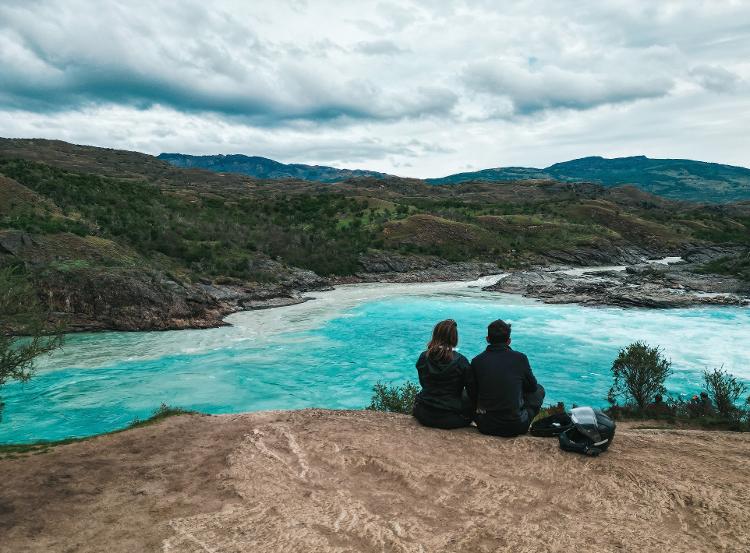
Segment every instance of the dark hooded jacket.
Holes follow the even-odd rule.
[[[424,405],[437,409],[458,412],[462,412],[462,395],[465,388],[469,397],[474,397],[475,389],[473,374],[469,361],[462,354],[455,352],[451,361],[441,362],[429,359],[425,350],[420,356],[416,363],[419,379],[422,389],[417,396],[416,401]]]

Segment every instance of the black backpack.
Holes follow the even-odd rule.
[[[556,413],[551,415],[534,421],[530,426],[529,433],[534,436],[541,437],[556,437],[568,429],[573,425],[570,415],[566,413]]]
[[[614,437],[616,426],[615,422],[600,410],[589,407],[579,407],[571,410],[570,414],[558,413],[533,422],[529,431],[531,435],[541,437],[558,437],[561,449],[593,456],[597,456],[608,448]]]

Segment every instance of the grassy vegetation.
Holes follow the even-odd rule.
[[[54,202],[60,209],[63,216],[47,214],[15,214],[0,221],[0,225],[30,232],[48,233],[69,232],[80,235],[95,234],[124,244],[156,263],[174,267],[185,267],[192,275],[233,277],[251,279],[257,276],[251,261],[257,251],[274,258],[280,257],[290,264],[313,270],[321,274],[349,274],[355,271],[357,254],[371,245],[384,218],[381,209],[367,207],[367,202],[334,194],[283,196],[268,196],[261,203],[255,198],[227,198],[212,193],[199,196],[170,194],[147,182],[73,173],[26,160],[0,161],[0,172]]]
[[[416,396],[420,389],[419,386],[411,381],[407,381],[399,386],[394,386],[388,385],[379,381],[373,387],[373,393],[371,398],[371,402],[367,409],[371,410],[409,414],[413,413],[414,404]]]
[[[705,273],[719,274],[724,275],[733,276],[750,283],[750,253],[743,256],[733,257],[726,257],[707,263],[702,266],[701,271]]]
[[[18,455],[29,454],[41,454],[46,453],[52,448],[63,445],[79,442],[86,441],[99,436],[119,433],[128,430],[148,426],[159,422],[170,417],[188,414],[197,414],[197,412],[169,406],[165,404],[161,404],[149,418],[142,420],[136,419],[126,427],[102,434],[79,438],[70,438],[52,441],[40,441],[28,444],[0,444],[0,460],[16,458]]]

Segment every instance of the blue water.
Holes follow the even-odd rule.
[[[620,348],[638,339],[662,346],[675,367],[667,386],[672,393],[693,393],[700,389],[702,369],[721,366],[750,383],[750,310],[741,308],[703,308],[657,311],[546,305],[516,297],[481,292],[475,285],[446,283],[437,285],[392,285],[342,288],[299,306],[231,315],[232,327],[170,332],[81,334],[69,336],[64,350],[43,361],[31,382],[7,384],[1,391],[6,404],[0,428],[0,443],[37,441],[95,434],[127,426],[134,418],[145,418],[162,403],[212,413],[312,407],[361,408],[368,405],[372,386],[378,379],[395,383],[416,378],[414,364],[436,321],[451,317],[459,323],[460,351],[470,358],[482,350],[487,322],[500,317],[513,323],[513,347],[527,353],[539,381],[547,388],[549,402],[603,405],[611,379],[609,369]]]

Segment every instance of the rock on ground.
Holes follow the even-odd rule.
[[[181,416],[154,425],[56,448],[47,453],[0,461],[0,550],[4,552],[238,552],[343,551],[460,552],[527,551],[748,552],[750,538],[750,435],[734,433],[647,429],[621,424],[611,450],[595,459],[560,451],[555,440],[529,437],[506,439],[482,436],[474,428],[446,431],[422,428],[409,416],[361,411],[306,410],[221,416]]]

